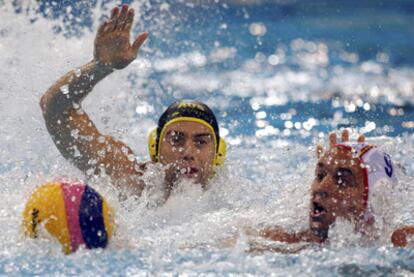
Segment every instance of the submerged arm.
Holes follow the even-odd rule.
[[[405,226],[396,230],[392,233],[391,240],[394,246],[399,247],[406,247],[409,243],[410,239],[412,241],[414,238],[414,226]]]
[[[309,242],[318,243],[322,243],[325,239],[310,230],[306,230],[297,232],[289,232],[279,227],[275,227],[271,228],[265,228],[260,231],[260,235],[264,238],[276,241],[290,243]]]
[[[260,235],[264,238],[276,241],[284,242],[289,243],[296,243],[304,241],[302,236],[298,235],[300,234],[288,232],[278,227],[274,227],[276,228],[266,228],[260,231]]]

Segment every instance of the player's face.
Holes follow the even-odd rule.
[[[366,192],[364,182],[364,172],[361,164],[357,157],[353,156],[350,150],[334,147],[328,151],[320,158],[316,167],[315,178],[312,184],[311,191],[310,227],[313,231],[327,234],[330,225],[335,222],[337,217],[342,217],[351,220],[356,221],[360,220],[363,214],[365,206],[364,196]]]
[[[164,136],[160,142],[160,162],[167,166],[167,180],[174,182],[180,179],[185,178],[192,180],[195,183],[205,185],[208,179],[211,175],[215,152],[214,135],[208,127],[201,123],[189,121],[181,121],[170,124],[166,127]]]

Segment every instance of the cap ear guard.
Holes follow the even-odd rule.
[[[158,160],[157,158],[156,136],[157,129],[156,128],[149,134],[148,141],[148,146],[150,157],[152,162],[157,162]]]
[[[221,165],[224,163],[226,156],[226,144],[225,140],[221,137],[220,136],[220,140],[217,153],[215,155],[214,164],[217,165]]]

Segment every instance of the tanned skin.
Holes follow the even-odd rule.
[[[408,243],[410,239],[414,239],[414,226],[404,226],[394,231],[391,237],[391,240],[394,246],[399,247],[404,247],[408,246],[409,243]]]
[[[140,178],[145,170],[147,164],[137,164],[134,159],[127,158],[134,154],[132,149],[124,143],[108,135],[101,134],[89,117],[81,108],[81,102],[92,90],[96,84],[116,70],[123,69],[136,59],[138,51],[149,35],[146,32],[139,34],[131,45],[130,36],[135,11],[124,4],[120,10],[117,6],[112,10],[110,18],[99,27],[94,44],[94,58],[80,68],[80,73],[71,70],[50,87],[41,98],[40,103],[47,128],[55,144],[62,155],[87,175],[92,175],[104,171],[111,179],[113,184],[118,188],[127,189],[129,193],[140,196],[145,185]],[[168,130],[169,138],[161,138],[160,143],[161,164],[166,165],[166,178],[167,188],[171,188],[174,182],[181,178],[188,178],[204,185],[210,176],[214,157],[215,146],[212,139],[213,135],[203,124],[195,122],[177,122],[170,125]],[[174,133],[180,135],[179,145],[175,136],[170,135]],[[62,94],[62,88],[67,91]]]
[[[315,178],[312,184],[311,191],[311,210],[309,216],[309,228],[305,230],[295,233],[288,232],[278,227],[264,229],[260,231],[260,235],[265,238],[272,240],[289,243],[307,242],[322,243],[328,240],[329,227],[333,224],[338,216],[342,217],[354,222],[356,230],[365,235],[367,224],[371,223],[363,221],[364,206],[364,202],[361,196],[364,195],[363,180],[362,172],[359,161],[350,155],[349,151],[344,151],[334,146],[338,143],[336,135],[332,133],[329,138],[330,144],[328,151],[325,151],[321,146],[317,146],[317,157],[319,158],[315,173]],[[393,232],[391,238],[392,244],[397,247],[406,247],[410,238],[414,239],[414,226],[403,226]],[[345,129],[342,133],[342,141],[346,143],[349,139],[349,132]],[[365,140],[364,136],[360,136],[357,141],[362,144]]]
[[[357,158],[352,156],[351,152],[336,147],[337,141],[337,137],[335,133],[329,135],[329,149],[325,152],[322,146],[317,146],[317,152],[318,162],[315,173],[315,177],[311,187],[311,208],[309,214],[309,228],[305,230],[295,233],[288,232],[279,227],[273,228],[267,228],[260,231],[260,235],[268,239],[289,243],[308,242],[322,243],[327,241],[330,226],[334,223],[337,217],[341,217],[346,218],[354,222],[356,229],[361,229],[363,225],[364,202],[363,197],[365,189],[363,179],[363,173]],[[342,133],[342,142],[349,142],[349,132],[345,129]],[[363,143],[365,140],[364,136],[360,136],[358,142]]]
[[[73,71],[68,72],[49,88],[41,98],[40,103],[47,128],[52,138],[62,155],[86,174],[96,174],[102,169],[111,178],[114,185],[119,188],[126,188],[131,194],[140,195],[145,185],[139,178],[145,170],[145,164],[138,164],[127,157],[134,154],[131,148],[124,143],[110,136],[101,134],[89,117],[80,107],[81,102],[92,90],[96,84],[116,70],[123,69],[136,59],[138,51],[149,35],[146,32],[139,34],[131,45],[130,40],[130,33],[134,17],[134,11],[125,5],[120,9],[116,7],[112,10],[111,17],[99,27],[94,45],[94,58],[80,68],[80,75]],[[166,137],[161,139],[160,156],[160,163],[167,165],[166,178],[167,187],[171,188],[175,182],[181,178],[188,178],[204,186],[211,175],[214,156],[214,144],[212,140],[213,135],[210,130],[200,123],[192,122],[177,122],[169,126],[166,132]],[[295,233],[289,233],[280,228],[271,228],[265,229],[260,232],[263,237],[279,241],[293,243],[302,241],[315,242],[324,242],[327,238],[329,227],[336,217],[330,212],[322,216],[313,216],[310,212],[310,229]],[[330,150],[322,156],[323,148],[317,147],[317,155],[320,160],[314,182],[312,186],[312,205],[322,203],[328,206],[332,205],[324,199],[332,193],[325,187],[337,186],[338,178],[331,174],[324,178],[332,179],[327,185],[317,179],[327,172],[335,172],[329,167],[326,159],[332,158],[342,160],[347,159],[341,151],[333,151],[333,147],[336,143],[336,135],[330,134]],[[392,236],[392,243],[397,246],[407,246],[407,236],[414,236],[414,227],[406,226],[395,231]],[[337,211],[339,215],[353,219],[356,223],[360,222],[360,203],[356,201],[350,201],[351,205],[345,213]],[[342,200],[345,194],[335,188],[335,197]],[[343,131],[341,140],[348,141],[348,131]],[[356,171],[350,178],[354,178],[358,181],[359,175]],[[358,142],[363,142],[365,137],[361,136]],[[65,88],[67,93],[62,93],[61,88]],[[356,194],[358,187],[352,188]]]
[[[204,188],[209,178],[212,174],[214,155],[215,156],[213,134],[210,129],[201,123],[186,121],[173,123],[165,128],[165,135],[161,142],[160,149],[160,162],[165,165],[169,165],[166,170],[167,183],[173,184],[178,180],[185,178],[190,179],[195,183],[201,184]]]

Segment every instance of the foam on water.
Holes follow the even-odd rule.
[[[163,204],[162,197],[162,178],[156,166],[145,175],[149,185],[141,200],[131,198],[121,204],[105,178],[91,180],[93,186],[105,196],[117,211],[117,233],[108,250],[82,251],[65,257],[57,244],[41,240],[33,241],[23,238],[20,228],[21,214],[26,200],[35,186],[60,175],[83,178],[82,174],[61,157],[46,130],[38,103],[41,95],[58,77],[90,60],[92,56],[93,41],[99,18],[108,12],[108,5],[91,6],[91,29],[83,28],[79,36],[63,36],[64,32],[56,33],[56,27],[69,28],[63,19],[40,16],[38,5],[23,3],[23,12],[15,13],[15,6],[0,2],[0,85],[0,152],[2,160],[0,167],[0,222],[3,231],[0,235],[0,272],[7,274],[21,274],[139,275],[167,273],[208,274],[240,274],[313,275],[352,274],[356,275],[407,274],[414,271],[412,250],[393,249],[389,244],[369,247],[359,247],[359,238],[346,221],[339,221],[332,231],[335,243],[325,248],[312,247],[295,254],[245,252],[248,240],[244,231],[246,227],[278,225],[297,230],[306,227],[309,204],[309,185],[312,181],[315,160],[312,142],[322,138],[320,125],[339,126],[359,109],[369,111],[371,107],[389,107],[399,123],[408,122],[395,137],[386,136],[371,138],[394,157],[400,182],[395,195],[396,225],[413,223],[414,139],[411,123],[413,119],[398,113],[412,114],[414,69],[409,66],[397,67],[387,62],[387,53],[380,53],[372,60],[359,60],[358,54],[339,47],[335,48],[323,41],[296,38],[285,44],[274,41],[272,51],[255,51],[254,55],[243,54],[243,46],[214,41],[211,48],[173,49],[180,54],[169,54],[169,49],[160,48],[165,41],[173,43],[162,28],[173,22],[174,13],[169,6],[147,2],[131,4],[145,20],[134,27],[135,34],[145,25],[152,11],[159,10],[168,15],[165,20],[152,17],[159,25],[153,26],[149,41],[142,49],[140,57],[125,70],[116,72],[100,83],[82,105],[102,132],[118,137],[132,147],[140,160],[147,159],[146,136],[162,110],[172,99],[191,96],[206,102],[217,112],[229,145],[228,163],[216,173],[207,192],[186,183]],[[330,116],[310,114],[295,122],[295,115],[302,112],[299,107],[293,113],[291,103],[303,103],[310,106],[332,97],[338,99],[329,103],[326,111]],[[260,45],[272,31],[265,23],[247,21],[245,31]],[[303,245],[289,246],[275,243],[274,248],[289,252],[301,249]],[[365,121],[356,121],[357,130],[371,132]],[[383,118],[375,118],[376,126],[393,126]],[[296,142],[294,135],[308,137],[308,141]],[[226,242],[237,237],[236,244],[230,247]],[[220,23],[221,32],[231,27]],[[340,116],[332,111],[341,106]],[[185,38],[189,45],[195,41]]]

